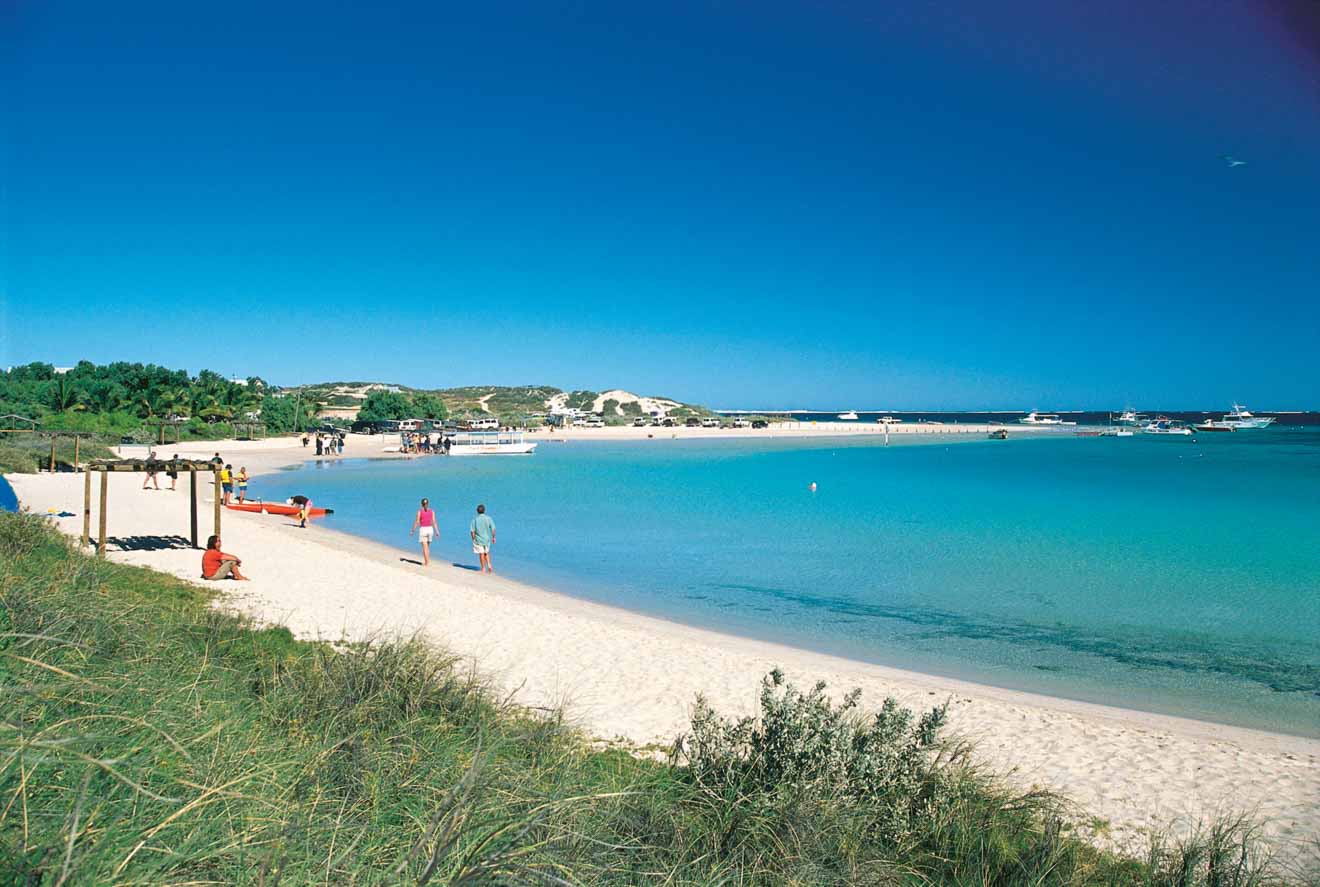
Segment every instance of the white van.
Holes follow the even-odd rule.
[[[500,424],[498,418],[492,417],[471,420],[467,423],[469,430],[499,430]]]
[[[719,418],[715,417],[707,417],[702,419],[701,426],[707,428],[717,428],[721,427],[721,422]]]

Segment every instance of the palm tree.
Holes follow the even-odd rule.
[[[83,392],[63,375],[59,375],[55,379],[50,390],[52,406],[59,412],[82,410],[86,409]]]

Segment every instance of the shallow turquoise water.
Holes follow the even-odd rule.
[[[544,443],[531,458],[426,458],[408,462],[360,459],[254,479],[251,494],[274,498],[301,492],[337,510],[328,525],[416,551],[406,534],[420,496],[429,496],[441,519],[437,557],[472,565],[466,529],[476,503],[485,502],[500,527],[495,567],[507,575],[579,596],[696,624],[872,661],[1082,699],[1320,736],[1320,432],[1275,430],[1193,440],[1053,438],[881,444],[877,441],[678,441]]]

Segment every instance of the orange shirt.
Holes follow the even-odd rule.
[[[209,549],[204,552],[202,560],[202,573],[204,577],[212,576],[219,568],[224,560],[238,560],[235,556],[221,552],[217,549]]]

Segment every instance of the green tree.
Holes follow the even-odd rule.
[[[412,395],[412,417],[443,420],[448,418],[448,411],[443,401],[439,396],[424,392],[419,392]]]
[[[413,406],[409,398],[400,393],[384,390],[378,390],[372,392],[364,401],[358,415],[360,420],[371,421],[397,420],[408,418]]]

